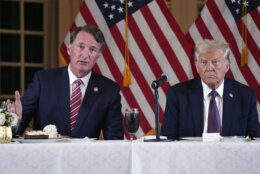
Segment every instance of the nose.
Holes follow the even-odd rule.
[[[89,49],[87,48],[82,51],[81,52],[82,57],[87,58],[89,57],[91,53]]]
[[[214,67],[211,61],[208,61],[206,65],[206,70],[210,70],[209,71],[213,69]]]

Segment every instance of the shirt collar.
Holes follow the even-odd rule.
[[[81,79],[83,86],[86,86],[88,83],[92,73],[92,71],[90,71],[87,75],[82,78],[78,78],[74,75],[70,69],[70,65],[68,66],[68,70],[70,85],[71,85],[76,81],[74,80]]]
[[[207,97],[208,97],[210,92],[213,90],[210,88],[201,80],[203,89],[203,95],[205,100],[206,98]],[[224,79],[223,81],[217,89],[215,89],[218,94],[221,98],[223,98],[224,84]]]

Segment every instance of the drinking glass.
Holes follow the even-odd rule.
[[[130,139],[132,142],[134,134],[136,133],[139,127],[139,112],[137,108],[133,108],[129,109],[126,109],[125,113],[124,124],[127,131],[130,135]]]

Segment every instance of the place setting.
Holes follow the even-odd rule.
[[[87,138],[89,137],[81,138],[72,138],[68,136],[61,135],[59,134],[55,125],[48,125],[44,127],[43,130],[36,130],[26,131],[24,135],[25,136],[20,136],[17,138],[13,138],[11,142],[12,143],[23,143],[21,144],[30,143],[81,143],[94,141],[97,139],[95,138]]]

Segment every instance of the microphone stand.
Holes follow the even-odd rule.
[[[155,103],[154,108],[155,118],[155,122],[156,128],[155,126],[156,132],[156,139],[152,139],[144,140],[144,142],[169,142],[174,140],[170,139],[160,139],[160,130],[159,123],[160,125],[159,118],[159,105],[158,101],[159,97],[158,91],[158,87],[156,88],[154,88],[154,95]]]

